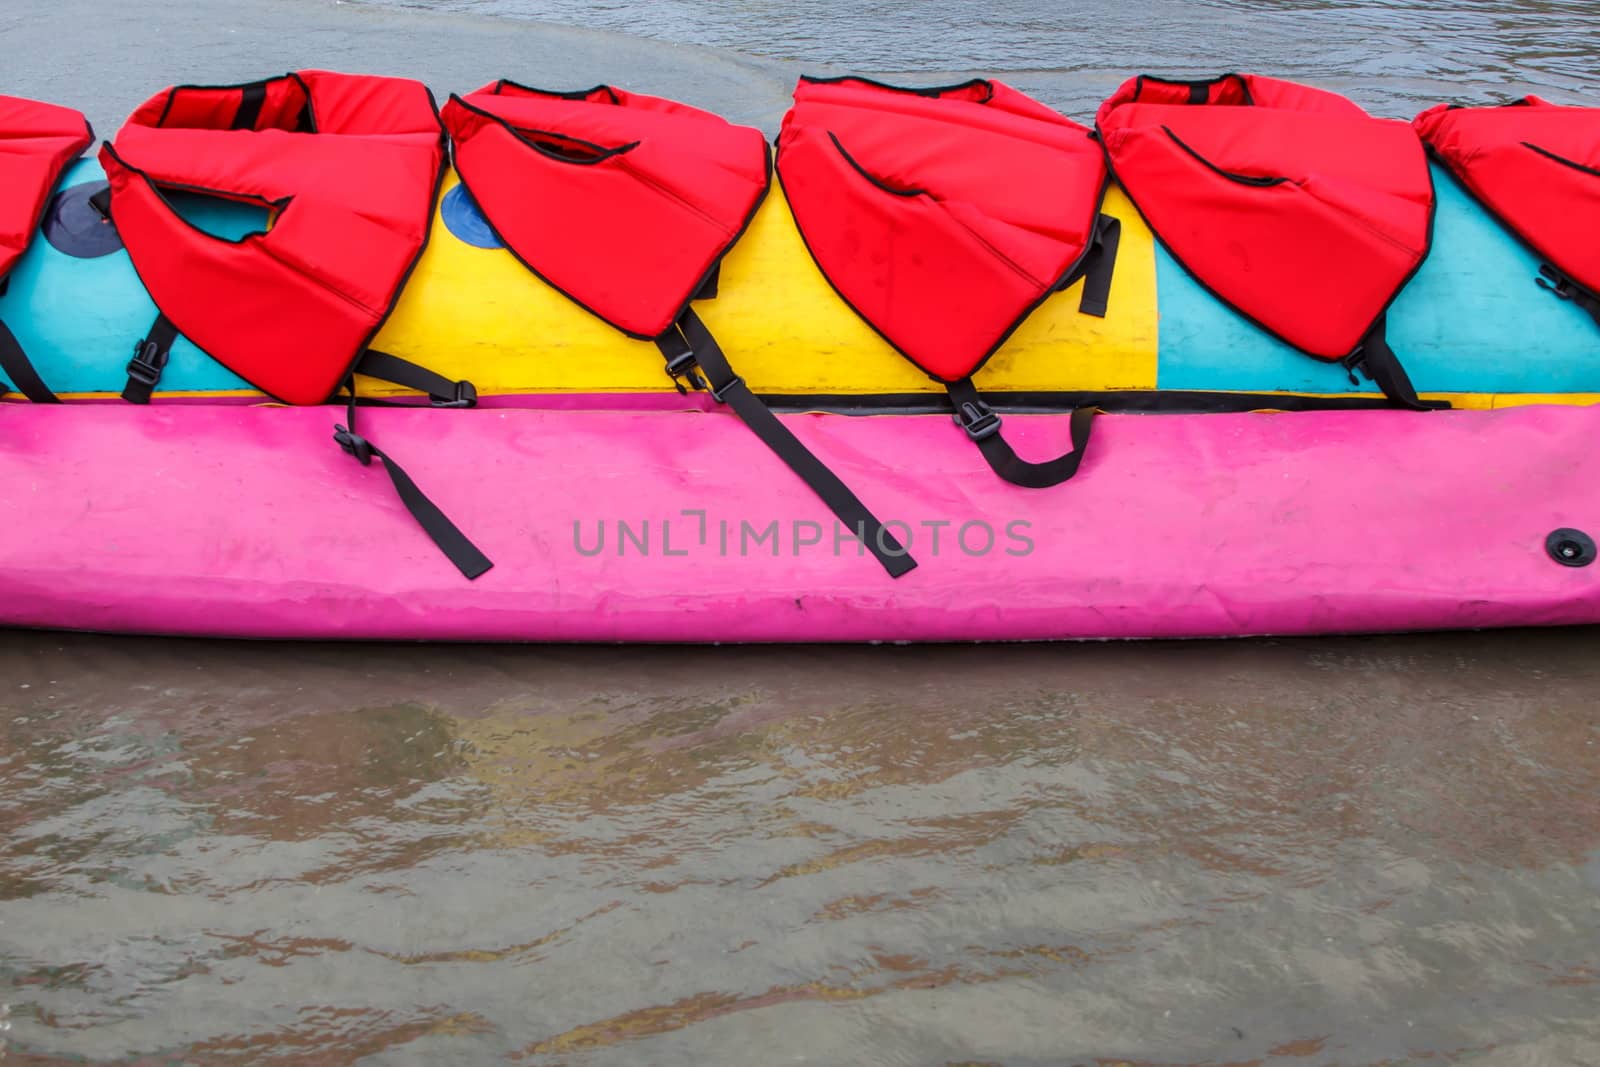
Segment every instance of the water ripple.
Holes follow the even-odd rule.
[[[1600,865],[1600,743],[1592,633],[1173,646],[836,650],[558,650],[261,646],[7,635],[0,639],[0,820],[0,986],[14,1055],[225,1062],[472,1062],[501,1057],[539,1064],[797,1062],[1378,1062],[1496,1050],[1554,1062],[1597,1041],[1594,889]]]
[[[1253,70],[1339,88],[1373,107],[1404,115],[1442,99],[1486,103],[1534,90],[1574,103],[1600,92],[1594,59],[1600,35],[1600,6],[1589,0],[1310,0],[1085,0],[1052,4],[1029,0],[987,0],[982,4],[927,4],[914,0],[660,0],[646,5],[624,0],[362,0],[369,3],[561,23],[687,44],[708,45],[825,69],[921,75],[970,71],[1002,73],[1056,105],[1085,117],[1123,76],[1141,72],[1193,77],[1229,70]],[[604,75],[625,82],[623,71]]]

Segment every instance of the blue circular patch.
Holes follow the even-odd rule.
[[[90,197],[107,189],[105,180],[73,185],[59,192],[50,202],[42,222],[42,231],[49,244],[66,255],[76,258],[98,258],[122,250],[123,244],[116,229],[90,202]]]
[[[494,233],[475,201],[462,184],[458,184],[444,196],[441,207],[441,214],[446,227],[454,237],[466,244],[485,249],[500,249],[505,247]]]

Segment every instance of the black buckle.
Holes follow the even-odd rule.
[[[130,379],[148,387],[154,387],[159,381],[169,353],[149,339],[144,339],[134,344],[134,355],[126,367],[126,373]]]
[[[446,398],[430,395],[430,405],[435,408],[450,409],[474,408],[478,401],[478,393],[473,383],[464,380],[455,382],[454,394],[452,398]]]
[[[686,395],[689,389],[702,390],[709,388],[699,371],[694,351],[690,350],[668,360],[664,368],[681,395]],[[688,388],[684,387],[687,381]]]
[[[726,404],[726,394],[734,388],[744,386],[744,379],[740,376],[736,375],[721,386],[712,390],[712,395],[715,401],[720,404]]]
[[[1539,269],[1541,277],[1535,279],[1536,283],[1541,287],[1551,292],[1562,300],[1573,300],[1575,293],[1574,283],[1550,264],[1542,264]]]
[[[1001,421],[989,405],[981,401],[961,403],[954,417],[956,424],[961,426],[972,440],[980,441],[998,433],[1001,427]]]
[[[373,448],[369,442],[340,424],[336,424],[333,439],[346,453],[352,456],[365,466],[370,465],[373,455]]]

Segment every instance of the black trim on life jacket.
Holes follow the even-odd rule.
[[[596,93],[604,92],[612,104],[620,107],[621,101],[613,87],[607,84],[598,84],[587,89],[569,90],[552,90],[531,86],[508,79],[502,78],[496,81],[492,90],[492,95],[513,95],[503,92],[507,86],[530,94],[575,101],[586,101]]]
[[[678,324],[655,340],[667,361],[667,371],[682,392],[686,382],[695,389],[707,389],[718,404],[727,404],[746,426],[822,500],[836,517],[851,530],[891,577],[898,578],[918,566],[907,550],[867,508],[855,494],[785,426],[734,371],[709,331],[692,309],[685,311]]]
[[[977,77],[958,83],[928,87],[896,85],[861,76],[849,75],[832,77],[805,75],[798,77],[801,82],[813,84],[832,84],[859,83],[886,90],[934,98],[941,97],[947,94],[981,86],[986,91],[982,99],[974,102],[981,104],[988,103],[993,97],[993,84],[991,80]]]
[[[1554,162],[1594,177],[1600,177],[1600,170],[1572,160],[1527,141],[1522,141],[1521,145]]]
[[[1253,176],[1225,170],[1207,158],[1180,138],[1170,127],[1163,125],[1162,130],[1175,145],[1211,171],[1226,180],[1240,184],[1259,187],[1269,187],[1283,184],[1290,181],[1289,177],[1279,176]]]
[[[1253,106],[1254,102],[1247,78],[1236,72],[1228,72],[1214,78],[1193,80],[1175,79],[1165,79],[1146,74],[1136,76],[1134,99],[1129,103],[1140,103],[1144,85],[1148,82],[1160,85],[1171,85],[1187,87],[1189,93],[1188,104],[1209,104],[1210,88],[1230,80],[1238,83],[1245,102],[1243,106]]]
[[[845,148],[837,135],[830,130],[828,136],[835,149],[844,161],[863,178],[881,191],[897,196],[910,198],[920,196],[931,196],[927,189],[919,187],[899,187],[889,184],[863,167]]]
[[[607,147],[552,132],[528,128],[524,131],[514,130],[529,147],[555,161],[575,165],[594,165],[613,157],[622,156],[639,147],[640,141],[629,142],[613,147]],[[575,150],[566,150],[563,143],[582,147]],[[535,136],[544,139],[536,141]]]
[[[1447,410],[1452,406],[1447,402],[1424,402],[1419,400],[1398,358],[1384,339],[1386,319],[1389,309],[1427,261],[1432,249],[1437,207],[1432,168],[1427,167],[1430,198],[1424,253],[1391,294],[1355,349],[1343,357],[1323,357],[1296,347],[1296,351],[1321,362],[1340,364],[1350,371],[1352,383],[1357,380],[1353,371],[1360,370],[1379,387],[1394,405],[1415,410]],[[1274,331],[1224,298],[1182,259],[1154,226],[1127,186],[1117,175],[1114,162],[1103,138],[1096,136],[1101,146],[1110,180],[1115,181],[1146,223],[1164,250],[1199,287],[1232,312],[1269,336],[1282,340]],[[1220,170],[1190,149],[1191,155],[1224,177],[1250,185],[1278,185],[1277,181],[1264,183]],[[1212,84],[1237,75],[1225,75],[1206,84]],[[1188,151],[1188,147],[1174,136],[1173,140]]]
[[[557,162],[578,165],[594,165],[616,156],[624,155],[638,147],[641,142],[636,140],[612,147],[599,144],[558,132],[527,127],[518,127],[506,122],[505,129],[525,146]],[[561,143],[582,146],[579,151],[562,151]]]
[[[1527,107],[1532,105],[1527,96],[1513,100],[1509,100],[1499,104],[1486,105],[1500,108],[1517,107]],[[1481,105],[1466,105],[1455,103],[1448,103],[1445,108],[1452,111],[1476,107]]]

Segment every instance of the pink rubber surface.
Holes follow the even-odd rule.
[[[729,413],[380,409],[362,411],[362,432],[394,455],[498,565],[475,583],[460,578],[403,511],[381,469],[363,468],[330,441],[335,410],[226,406],[11,406],[0,423],[0,623],[34,627],[253,637],[580,641],[895,641],[1249,635],[1600,622],[1600,567],[1563,568],[1545,554],[1544,537],[1558,526],[1600,532],[1599,409],[1536,406],[1492,412],[1101,416],[1080,476],[1055,490],[1027,491],[999,482],[947,416],[786,416],[786,421],[884,519],[909,523],[920,568],[895,582],[846,541],[835,557],[831,516]],[[1044,457],[1066,447],[1066,417],[1011,416],[1005,431],[1025,456]],[[741,521],[759,531],[777,520],[781,539],[740,555]],[[649,523],[649,555],[616,537],[616,522]],[[815,522],[822,544],[794,549],[794,522]],[[945,521],[936,552],[926,523]],[[722,521],[732,524],[727,553],[719,546]]]

